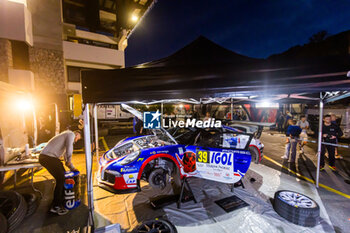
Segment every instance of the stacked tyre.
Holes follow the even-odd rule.
[[[20,225],[23,220],[34,213],[39,205],[37,197],[33,194],[24,194],[22,195],[17,192],[13,191],[1,191],[0,194],[0,233],[11,232]]]
[[[27,211],[25,216],[26,218],[34,214],[37,209],[39,205],[39,200],[35,194],[31,193],[27,193],[22,195],[24,198],[27,204]]]
[[[281,216],[291,222],[295,224],[307,227],[313,227],[318,224],[320,215],[320,209],[318,205],[314,200],[307,196],[299,193],[287,190],[282,190],[275,193],[274,199],[274,203],[273,205],[276,212]]]
[[[22,195],[14,191],[4,191],[0,192],[0,212],[5,216],[7,220],[8,232],[10,232],[14,230],[14,229],[18,227],[25,217],[27,212],[27,204],[25,200]]]
[[[152,220],[148,220],[140,224],[133,232],[134,233],[151,233],[155,232],[172,233],[177,233],[177,229],[176,228],[170,221],[163,219],[154,219]]]
[[[6,233],[8,230],[8,225],[6,217],[1,213],[0,214],[0,233]]]

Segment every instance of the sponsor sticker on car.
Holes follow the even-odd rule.
[[[132,184],[136,184],[137,176],[138,173],[134,173],[130,174],[124,174],[123,177],[125,181],[125,182],[127,185]]]

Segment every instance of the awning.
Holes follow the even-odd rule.
[[[257,95],[266,96],[285,94],[315,93],[329,91],[347,91],[350,86],[350,80],[347,76],[350,66],[350,54],[325,54],[315,57],[299,57],[291,59],[279,59],[275,56],[268,59],[256,59],[237,54],[218,45],[203,37],[199,38],[170,56],[162,59],[123,69],[109,70],[98,70],[82,71],[82,79],[83,101],[87,103],[93,103],[138,100],[150,100],[196,98],[223,97],[236,97]]]

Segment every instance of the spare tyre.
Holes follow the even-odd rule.
[[[27,217],[31,216],[35,212],[39,205],[39,200],[35,194],[31,193],[24,193],[26,194],[22,194],[27,204],[27,211],[25,217]]]
[[[22,195],[14,191],[1,191],[0,194],[0,212],[6,217],[8,225],[8,231],[10,232],[12,231],[20,225],[26,214],[27,210],[27,205]]]
[[[177,231],[174,225],[170,222],[166,220],[162,219],[156,219],[152,220],[149,220],[142,223],[132,232],[137,233],[151,233],[155,232],[170,233],[177,233]]]
[[[275,193],[273,206],[276,212],[281,216],[291,222],[295,224],[307,227],[313,227],[318,224],[319,220],[320,212],[319,206],[314,200],[307,196],[300,193],[287,190],[282,190]]]
[[[8,225],[6,217],[1,213],[0,214],[0,233],[7,233],[8,227]]]

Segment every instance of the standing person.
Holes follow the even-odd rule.
[[[296,125],[296,120],[290,120],[292,119],[289,120],[290,124],[287,130],[286,135],[288,138],[288,143],[286,144],[285,151],[285,155],[281,158],[288,160],[288,158],[290,163],[295,163],[296,155],[296,150],[298,142],[298,139],[301,132],[302,131],[300,127]],[[291,152],[291,156],[289,156],[290,154],[290,150]]]
[[[285,126],[284,131],[285,133],[287,131],[289,124],[290,126],[290,121],[293,117],[291,113],[288,111],[286,111],[285,121],[285,125],[283,126]]]
[[[135,117],[136,119],[136,123],[134,127],[135,128],[136,136],[140,136],[143,135],[143,121]]]
[[[337,125],[339,128],[339,124],[338,124],[336,115],[334,114],[335,113],[331,114],[331,123]],[[335,147],[335,159],[342,159],[344,158],[340,155],[338,153],[337,147]],[[336,145],[338,142],[338,137],[336,140]]]
[[[332,124],[331,120],[331,116],[328,114],[324,116],[324,122],[322,128],[322,136],[323,142],[329,143],[336,144],[337,140],[337,138],[342,137],[343,133],[339,127],[335,124]],[[334,171],[336,171],[335,162],[335,146],[328,145],[324,145],[322,144],[321,150],[320,167],[320,171],[324,170],[325,160],[324,160],[326,149],[327,149],[329,160],[329,168]]]
[[[44,142],[47,142],[50,138],[51,131],[48,128],[45,121],[43,116],[39,116],[38,123],[38,136],[37,143],[38,145]]]
[[[283,113],[281,111],[281,113],[278,118],[277,121],[277,128],[279,133],[282,133],[283,132],[283,128],[285,120],[285,117]]]
[[[231,111],[227,112],[226,116],[226,120],[232,120],[231,112],[229,112]]]
[[[211,118],[210,113],[211,112],[206,112],[206,117],[205,115],[204,121],[209,120]]]
[[[67,130],[57,135],[51,139],[42,151],[39,157],[39,161],[42,166],[46,168],[51,175],[55,178],[56,182],[54,193],[54,197],[51,205],[50,212],[62,215],[67,214],[68,210],[64,208],[64,190],[65,170],[59,158],[63,155],[65,161],[65,165],[72,171],[78,171],[73,165],[71,160],[73,151],[73,144],[78,141],[81,137],[80,131],[73,131]]]
[[[301,114],[300,119],[297,123],[297,127],[298,125],[302,130],[301,135],[300,133],[300,138],[301,140],[299,142],[300,149],[300,153],[304,154],[304,146],[307,142],[308,138],[307,131],[309,128],[309,123],[306,119],[306,116]]]

